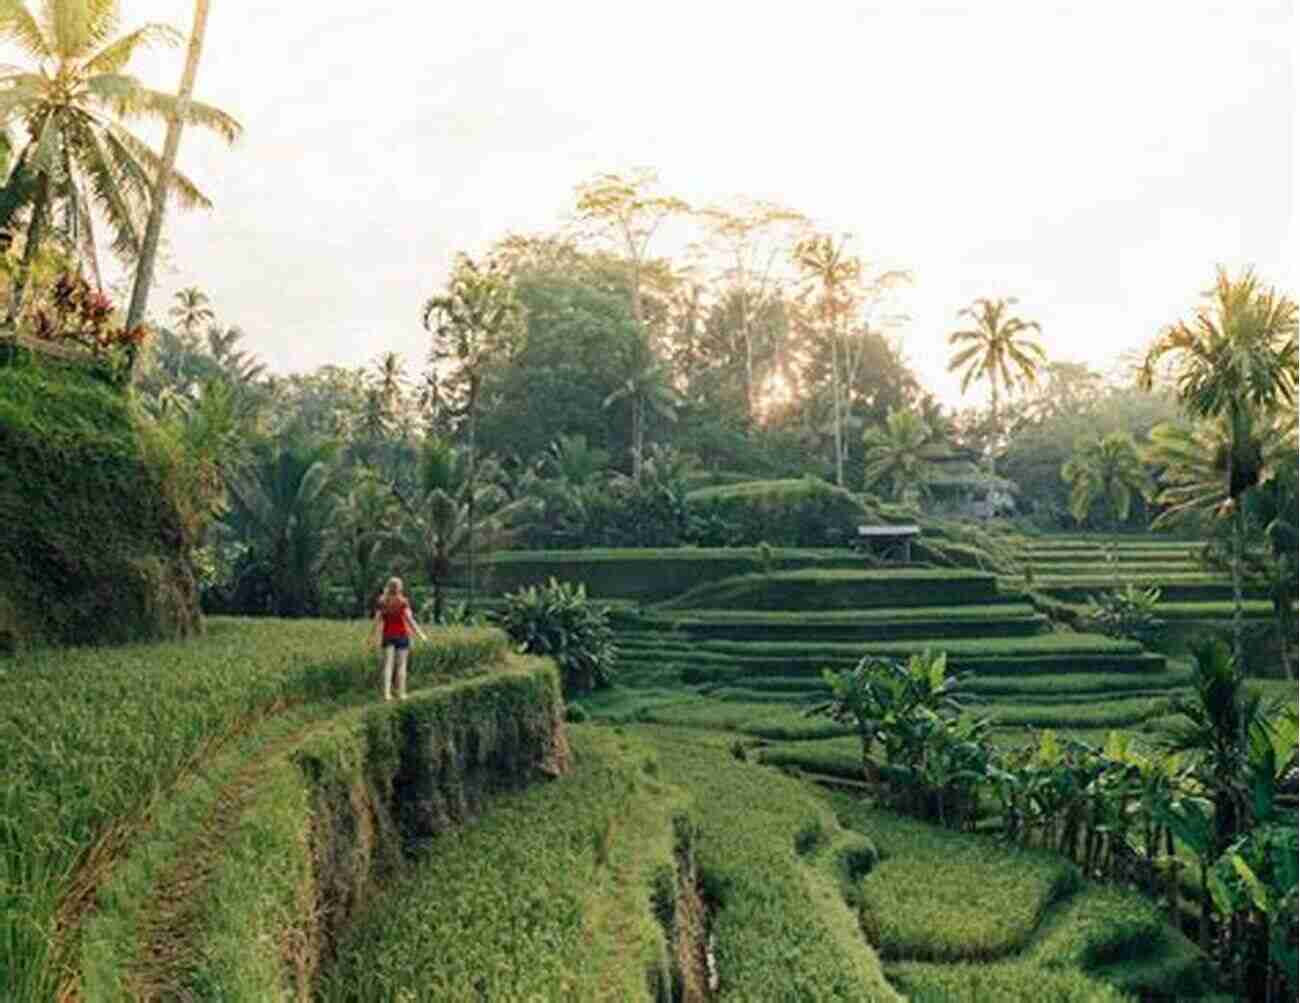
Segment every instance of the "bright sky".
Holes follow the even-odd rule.
[[[600,170],[656,166],[666,187],[694,202],[741,194],[780,201],[838,230],[853,230],[866,257],[916,274],[904,304],[912,319],[898,334],[925,384],[950,404],[958,402],[956,381],[943,371],[957,311],[978,296],[1019,296],[1021,316],[1040,321],[1049,355],[1106,368],[1184,312],[1212,279],[1214,264],[1253,264],[1266,280],[1300,292],[1295,197],[1297,167],[1294,3],[1259,0],[1118,0],[931,3],[902,0],[863,5],[826,0],[790,4],[667,0],[652,4],[483,0],[473,4],[214,1],[196,95],[236,114],[247,134],[233,150],[194,131],[184,137],[179,161],[216,203],[211,213],[170,214],[167,229],[175,271],[164,275],[150,305],[161,312],[175,288],[194,283],[208,291],[222,320],[245,328],[248,345],[279,371],[362,363],[391,348],[420,364],[427,344],[418,315],[458,250],[479,251],[508,229],[548,229],[571,206],[573,185]],[[189,0],[124,0],[125,24],[161,19],[189,31]],[[142,59],[136,72],[153,85],[175,89],[182,55],[178,49]]]

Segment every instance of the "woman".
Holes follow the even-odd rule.
[[[376,628],[375,639],[383,654],[382,673],[382,692],[385,701],[390,701],[394,667],[396,666],[398,697],[404,700],[406,696],[407,663],[409,652],[411,630],[418,632],[421,638],[427,641],[427,636],[414,620],[409,603],[402,592],[402,581],[395,577],[389,579],[378,600],[374,620]]]

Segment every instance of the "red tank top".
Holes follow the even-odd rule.
[[[383,619],[383,635],[384,639],[393,638],[403,638],[408,636],[406,621],[406,615],[409,605],[405,598],[400,598],[385,601],[381,596],[378,607]]]

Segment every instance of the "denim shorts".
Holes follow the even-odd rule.
[[[382,646],[385,647],[391,646],[397,650],[407,650],[410,645],[410,640],[409,636],[400,636],[398,637],[386,637],[382,639]]]

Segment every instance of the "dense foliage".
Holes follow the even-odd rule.
[[[1245,688],[1241,672],[1223,642],[1208,642],[1196,649],[1193,696],[1172,701],[1173,725],[1158,741],[1163,751],[1144,750],[1115,732],[1101,749],[1044,732],[1038,744],[1003,752],[989,739],[989,719],[962,713],[959,680],[947,673],[944,656],[917,656],[906,665],[867,657],[850,673],[827,673],[833,700],[819,709],[854,725],[859,737],[866,776],[879,779],[898,807],[941,824],[970,827],[982,796],[996,801],[1001,830],[1009,841],[1055,849],[1087,871],[1134,883],[1177,910],[1182,887],[1175,837],[1191,851],[1199,870],[1200,946],[1214,955],[1240,988],[1260,999],[1282,983],[1295,993],[1294,913],[1297,890],[1293,830],[1287,809],[1277,800],[1281,783],[1297,764],[1297,720],[1294,707],[1269,707]]]
[[[31,361],[0,368],[0,485],[0,648],[31,642],[82,643],[180,636],[198,629],[197,586],[191,556],[206,516],[205,455],[172,429],[141,423],[128,400],[87,370]]]

